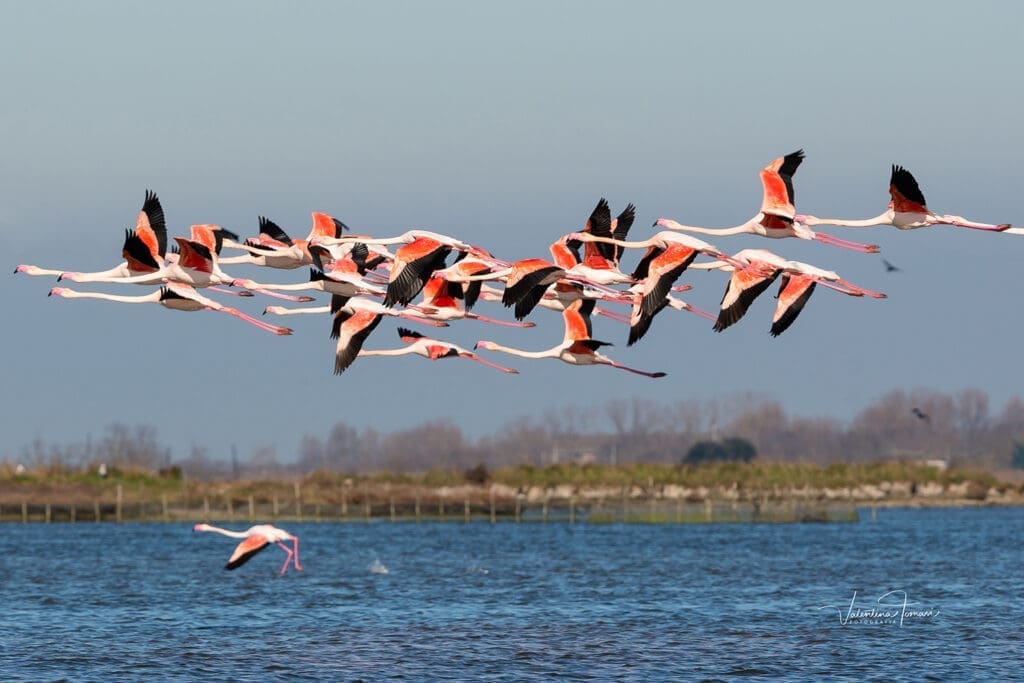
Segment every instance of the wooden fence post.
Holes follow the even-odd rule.
[[[515,522],[520,524],[521,518],[521,513],[522,495],[518,493],[516,497],[515,508]]]
[[[279,504],[277,494],[275,493],[272,499],[272,508],[273,520],[277,521],[278,516],[279,512]]]
[[[73,503],[70,507],[70,522],[75,524],[76,520],[76,507]]]
[[[439,513],[440,521],[445,521],[445,504],[444,495],[440,495],[438,500],[439,502]]]
[[[347,504],[347,486],[343,486],[341,494],[341,515],[346,518],[348,513]]]
[[[391,523],[396,521],[396,512],[394,496],[393,495],[389,497],[390,519]]]
[[[23,501],[22,504],[22,523],[28,523],[28,511],[27,502]]]
[[[45,505],[45,516],[44,518],[46,523],[51,523],[51,505],[48,501]]]
[[[228,517],[230,522],[234,522],[234,513],[232,495],[229,493],[227,496],[227,507]]]
[[[548,522],[549,506],[550,496],[550,492],[546,491],[545,494],[542,510],[542,522]]]
[[[371,519],[372,515],[372,505],[370,499],[369,492],[367,491],[364,497],[365,516],[368,523]]]
[[[415,518],[416,522],[422,522],[421,511],[421,495],[419,490],[417,489],[415,496]]]
[[[570,524],[575,524],[575,500],[574,496],[570,496],[569,501],[569,520]]]

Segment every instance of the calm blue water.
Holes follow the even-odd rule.
[[[192,534],[189,524],[0,525],[0,680],[496,680],[824,680],[1021,680],[1024,652],[1024,509],[880,510],[877,522],[829,525],[623,525],[403,523],[281,525],[300,536],[304,572],[276,576],[285,553],[270,547],[234,573],[221,569],[236,541],[214,534]],[[938,610],[938,614],[863,618],[884,593],[905,590],[909,610]],[[369,571],[375,559],[391,570],[387,575]],[[902,592],[885,600],[902,603]]]

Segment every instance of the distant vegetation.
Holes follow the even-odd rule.
[[[154,472],[131,468],[111,468],[105,478],[95,471],[69,471],[59,466],[17,473],[9,467],[0,468],[0,500],[16,501],[24,493],[58,494],[62,498],[78,490],[84,498],[111,493],[120,484],[131,499],[154,499],[163,494],[175,496],[229,496],[241,499],[251,495],[267,501],[272,495],[291,496],[296,482],[305,490],[327,492],[327,498],[337,498],[337,491],[397,490],[415,488],[502,485],[521,491],[532,487],[549,488],[568,485],[576,489],[638,487],[647,492],[670,484],[688,488],[730,488],[748,491],[774,491],[804,489],[836,489],[894,482],[908,483],[913,487],[932,482],[943,486],[972,482],[982,495],[990,487],[1013,488],[986,471],[960,468],[945,470],[924,465],[894,462],[828,465],[754,462],[713,462],[696,465],[676,465],[661,463],[616,465],[582,465],[567,463],[540,467],[521,465],[488,472],[483,465],[464,471],[433,469],[423,473],[380,472],[358,475],[319,471],[291,481],[278,478],[230,481],[185,481],[172,471]]]
[[[534,472],[565,471],[568,462],[583,466],[616,465],[632,467],[579,469],[590,477],[630,478],[637,468],[650,468],[671,478],[680,476],[676,464],[691,466],[706,463],[757,463],[818,464],[823,473],[839,462],[856,467],[879,461],[913,463],[934,459],[953,466],[1006,471],[1024,467],[1024,400],[1013,396],[999,411],[991,411],[986,393],[971,389],[951,395],[925,390],[888,392],[846,423],[830,417],[788,416],[779,400],[746,394],[705,401],[656,402],[642,399],[617,399],[598,406],[571,405],[538,418],[515,418],[493,433],[472,440],[452,421],[434,421],[387,433],[339,422],[321,432],[302,435],[293,451],[280,453],[273,447],[258,447],[244,454],[213,453],[198,443],[186,453],[175,453],[161,443],[153,426],[111,425],[100,438],[55,445],[38,440],[17,452],[5,451],[0,459],[12,468],[19,464],[36,472],[49,467],[78,473],[104,463],[112,469],[152,472],[161,481],[302,479],[317,471],[347,477],[385,471],[417,477],[485,483],[511,477],[528,465]]]

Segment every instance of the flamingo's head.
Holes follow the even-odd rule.
[[[484,349],[493,350],[494,342],[491,341],[481,340],[474,345],[474,349]]]
[[[78,273],[74,272],[63,272],[58,276],[57,280],[60,281],[67,279],[74,280]]]
[[[193,526],[193,532],[207,531],[211,529],[209,525],[204,523],[200,523]]]

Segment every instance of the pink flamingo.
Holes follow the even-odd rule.
[[[451,343],[430,338],[405,328],[399,327],[398,332],[401,339],[408,344],[404,348],[386,350],[359,350],[357,357],[370,356],[394,356],[410,354],[416,354],[432,360],[437,360],[450,357],[459,357],[466,358],[509,374],[518,374],[517,370],[500,366],[489,361],[468,350]]]
[[[878,253],[878,245],[867,245],[843,240],[827,234],[812,231],[803,224],[795,220],[794,193],[792,178],[804,157],[803,150],[798,151],[775,159],[760,172],[763,189],[763,199],[760,212],[755,216],[741,225],[730,228],[716,229],[683,225],[671,219],[659,218],[654,225],[673,230],[715,235],[754,234],[774,239],[792,237],[815,241],[864,253]]]
[[[286,531],[268,524],[253,526],[243,532],[237,532],[224,529],[200,522],[193,527],[193,532],[215,532],[229,537],[244,539],[235,549],[225,566],[226,570],[232,570],[242,565],[271,543],[275,543],[288,554],[280,571],[281,575],[285,574],[289,564],[293,564],[297,571],[304,570],[299,562],[299,555],[298,538]],[[285,545],[283,541],[292,541],[292,549]]]
[[[892,164],[889,190],[891,199],[887,211],[873,218],[861,220],[822,219],[811,215],[796,215],[794,220],[805,225],[829,225],[849,227],[867,227],[879,225],[890,225],[902,230],[908,230],[935,225],[948,225],[981,230],[1002,232],[1011,228],[1010,224],[989,224],[970,221],[960,216],[950,215],[937,215],[927,208],[925,199],[914,176],[906,169]]]
[[[156,303],[171,310],[191,312],[205,310],[227,313],[261,329],[280,336],[292,335],[291,328],[272,325],[253,318],[233,308],[226,307],[215,301],[199,294],[192,286],[171,282],[148,295],[132,296],[113,295],[93,292],[81,292],[62,287],[55,287],[50,290],[49,295],[68,299],[81,298],[97,299],[121,303]]]
[[[595,304],[594,299],[580,299],[571,303],[563,312],[565,331],[563,342],[549,349],[540,351],[527,351],[500,345],[492,341],[482,340],[477,342],[475,347],[501,352],[525,358],[539,359],[548,358],[557,359],[573,365],[605,365],[637,374],[654,378],[664,377],[667,373],[642,371],[622,365],[599,353],[597,349],[610,344],[592,339],[590,316]]]

